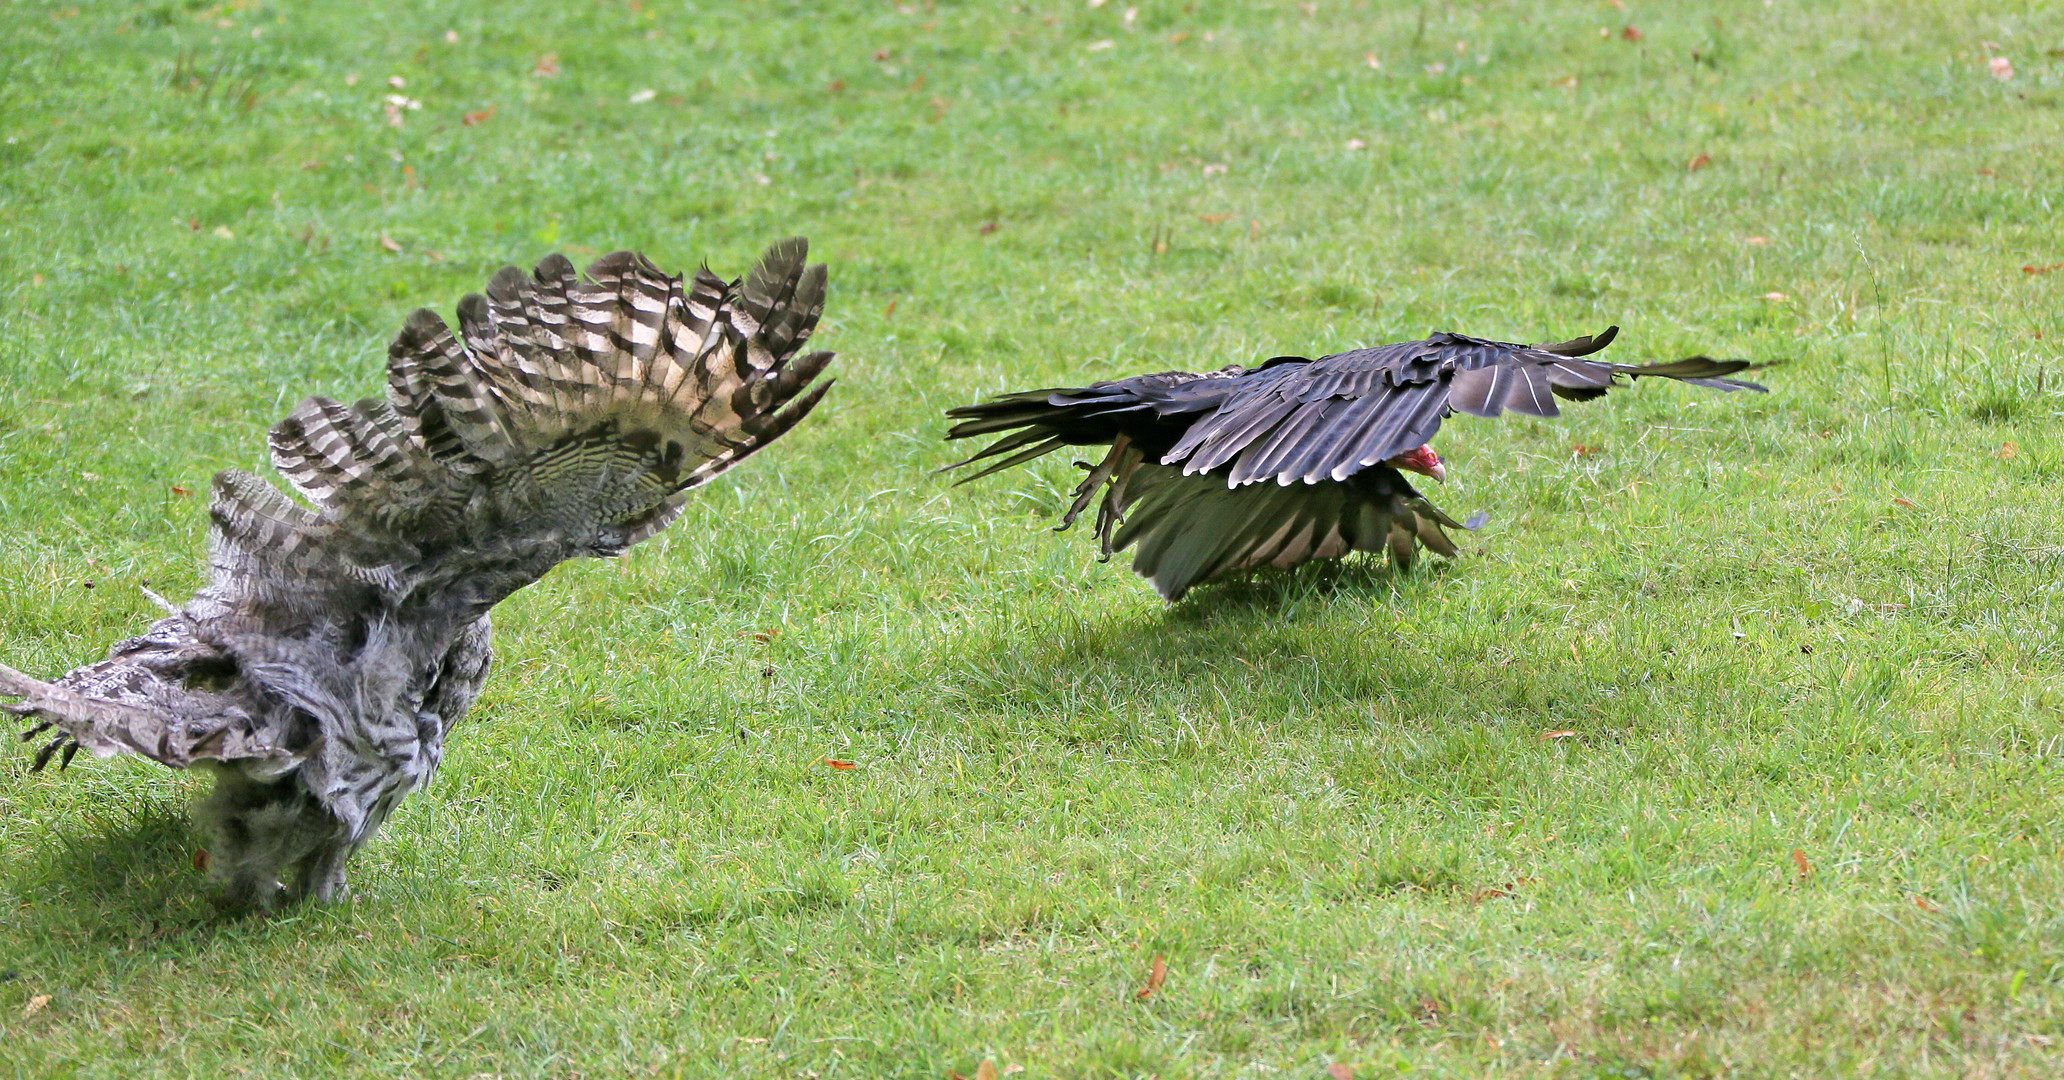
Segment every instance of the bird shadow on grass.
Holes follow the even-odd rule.
[[[1393,604],[1423,595],[1453,574],[1450,561],[1425,559],[1406,571],[1377,556],[1314,562],[1284,570],[1264,568],[1224,581],[1201,585],[1166,610],[1165,622],[1174,628],[1200,624],[1223,618],[1250,618],[1274,624],[1298,623],[1316,618],[1342,599],[1366,598],[1375,605]]]
[[[38,844],[42,858],[19,860],[0,881],[22,902],[21,920],[29,929],[66,940],[132,941],[139,937],[206,935],[239,921],[239,916],[219,905],[194,860],[204,845],[181,804],[146,798],[107,802],[84,817],[52,827]]]
[[[1383,664],[1344,664],[1307,628],[1326,619],[1364,622],[1372,609],[1412,605],[1438,589],[1450,571],[1435,564],[1400,574],[1378,559],[1367,559],[1261,573],[1204,587],[1163,611],[1003,625],[964,638],[941,661],[952,671],[958,694],[977,708],[1019,715],[1073,731],[1084,726],[1077,720],[1146,711],[1241,710],[1225,702],[1309,700],[1314,670],[1323,672],[1324,696],[1346,699],[1414,692],[1425,682],[1430,659],[1406,648]],[[1109,727],[1092,719],[1087,728]]]

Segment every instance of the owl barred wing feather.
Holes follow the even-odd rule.
[[[743,279],[727,283],[703,269],[683,281],[629,251],[601,257],[583,279],[563,256],[546,257],[531,275],[508,267],[459,303],[457,332],[428,309],[411,313],[390,349],[385,397],[350,404],[310,397],[270,431],[272,463],[308,506],[252,475],[231,469],[216,477],[211,504],[209,584],[144,635],[116,645],[108,659],[45,683],[0,666],[0,693],[22,701],[7,708],[58,734],[38,755],[138,753],[177,767],[208,763],[220,778],[209,812],[231,857],[231,894],[262,902],[286,869],[298,870],[302,891],[326,897],[342,886],[341,862],[438,763],[445,731],[470,707],[488,668],[488,609],[570,557],[616,555],[679,516],[685,496],[794,428],[824,397],[830,352],[804,350],[826,302],[826,268],[808,264],[805,240],[777,243]]]
[[[1320,358],[1278,357],[1251,369],[1236,366],[1205,373],[1165,372],[1069,388],[1020,392],[949,410],[948,439],[1000,436],[959,465],[985,464],[963,483],[1068,446],[1111,446],[1077,489],[1059,527],[1066,528],[1101,495],[1095,532],[1104,555],[1134,548],[1133,568],[1172,601],[1197,582],[1263,565],[1288,566],[1356,551],[1384,551],[1407,566],[1420,546],[1451,557],[1456,551],[1444,528],[1474,528],[1480,517],[1460,525],[1425,500],[1394,466],[1401,456],[1422,449],[1454,412],[1492,418],[1506,411],[1544,417],[1557,415],[1556,399],[1590,400],[1627,378],[1660,377],[1718,390],[1764,388],[1730,376],[1750,366],[1747,361],[1693,357],[1661,364],[1629,365],[1585,359],[1612,343],[1618,328],[1554,345],[1527,346],[1439,332],[1424,340],[1349,351]]]

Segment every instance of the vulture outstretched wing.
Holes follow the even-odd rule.
[[[1598,335],[1553,345],[1529,346],[1438,332],[1425,340],[1350,351],[1319,358],[1279,357],[1252,369],[1233,367],[1207,373],[1168,372],[1069,388],[1021,392],[950,410],[949,440],[995,434],[1004,436],[958,465],[988,463],[970,480],[1067,446],[1112,444],[1113,449],[1081,485],[1061,527],[1071,523],[1103,489],[1096,531],[1106,555],[1137,544],[1133,566],[1172,601],[1198,581],[1264,564],[1280,565],[1382,549],[1406,565],[1420,543],[1446,556],[1455,550],[1441,528],[1460,526],[1425,500],[1388,461],[1428,444],[1444,419],[1456,412],[1491,418],[1509,411],[1544,417],[1558,415],[1557,398],[1588,401],[1627,378],[1661,377],[1720,390],[1764,388],[1729,376],[1748,367],[1748,361],[1693,357],[1662,364],[1628,365],[1585,359],[1614,340],[1615,326]]]
[[[209,763],[221,778],[209,811],[221,833],[214,859],[239,899],[265,901],[290,864],[301,870],[300,890],[326,896],[341,887],[341,862],[439,762],[444,734],[476,698],[489,663],[487,611],[567,558],[618,554],[678,516],[685,495],[784,434],[816,406],[831,382],[812,383],[832,354],[802,351],[824,305],[826,276],[800,239],[777,244],[743,280],[726,283],[703,269],[684,282],[629,251],[601,257],[583,280],[563,256],[548,256],[531,276],[509,267],[460,303],[457,333],[428,309],[411,313],[389,352],[387,397],[350,404],[308,398],[270,432],[274,466],[313,506],[302,505],[248,472],[224,471],[213,482],[209,585],[142,636],[115,645],[108,659],[45,683],[0,666],[0,692],[23,700],[10,708],[57,735],[38,755],[137,753],[176,767]]]

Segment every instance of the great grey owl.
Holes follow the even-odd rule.
[[[807,265],[805,240],[776,244],[744,279],[726,283],[703,269],[684,282],[629,251],[598,258],[583,280],[564,256],[548,256],[530,276],[511,266],[459,303],[457,335],[431,310],[415,310],[390,348],[386,397],[347,405],[313,396],[270,431],[271,461],[314,510],[248,473],[227,469],[212,482],[209,584],[142,635],[114,645],[107,659],[45,683],[0,665],[0,690],[33,725],[23,738],[56,729],[35,760],[138,753],[170,766],[210,768],[217,784],[195,811],[214,835],[209,866],[233,903],[265,907],[284,899],[343,897],[346,862],[402,800],[436,772],[446,736],[479,695],[491,661],[489,610],[566,559],[618,555],[679,516],[686,494],[780,437],[811,411],[831,384],[814,381],[833,355],[803,351],[827,295],[825,266]]]

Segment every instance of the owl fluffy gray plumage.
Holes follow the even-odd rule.
[[[477,698],[491,663],[489,609],[570,557],[617,555],[678,517],[686,494],[786,433],[820,401],[831,380],[813,383],[833,355],[803,350],[825,303],[825,267],[806,264],[807,242],[797,238],[774,246],[744,279],[726,283],[702,269],[684,282],[628,251],[597,259],[585,280],[558,254],[542,260],[533,276],[509,266],[459,304],[456,336],[431,310],[414,311],[390,348],[387,397],[348,404],[310,397],[270,431],[272,461],[313,510],[245,471],[225,470],[213,480],[209,584],[142,635],[114,645],[107,659],[45,683],[0,664],[0,690],[33,725],[22,738],[56,730],[36,757],[136,753],[174,767],[209,767],[218,783],[196,811],[214,834],[209,870],[239,905],[345,895],[344,864],[406,795],[428,781],[440,762],[444,738]]]

